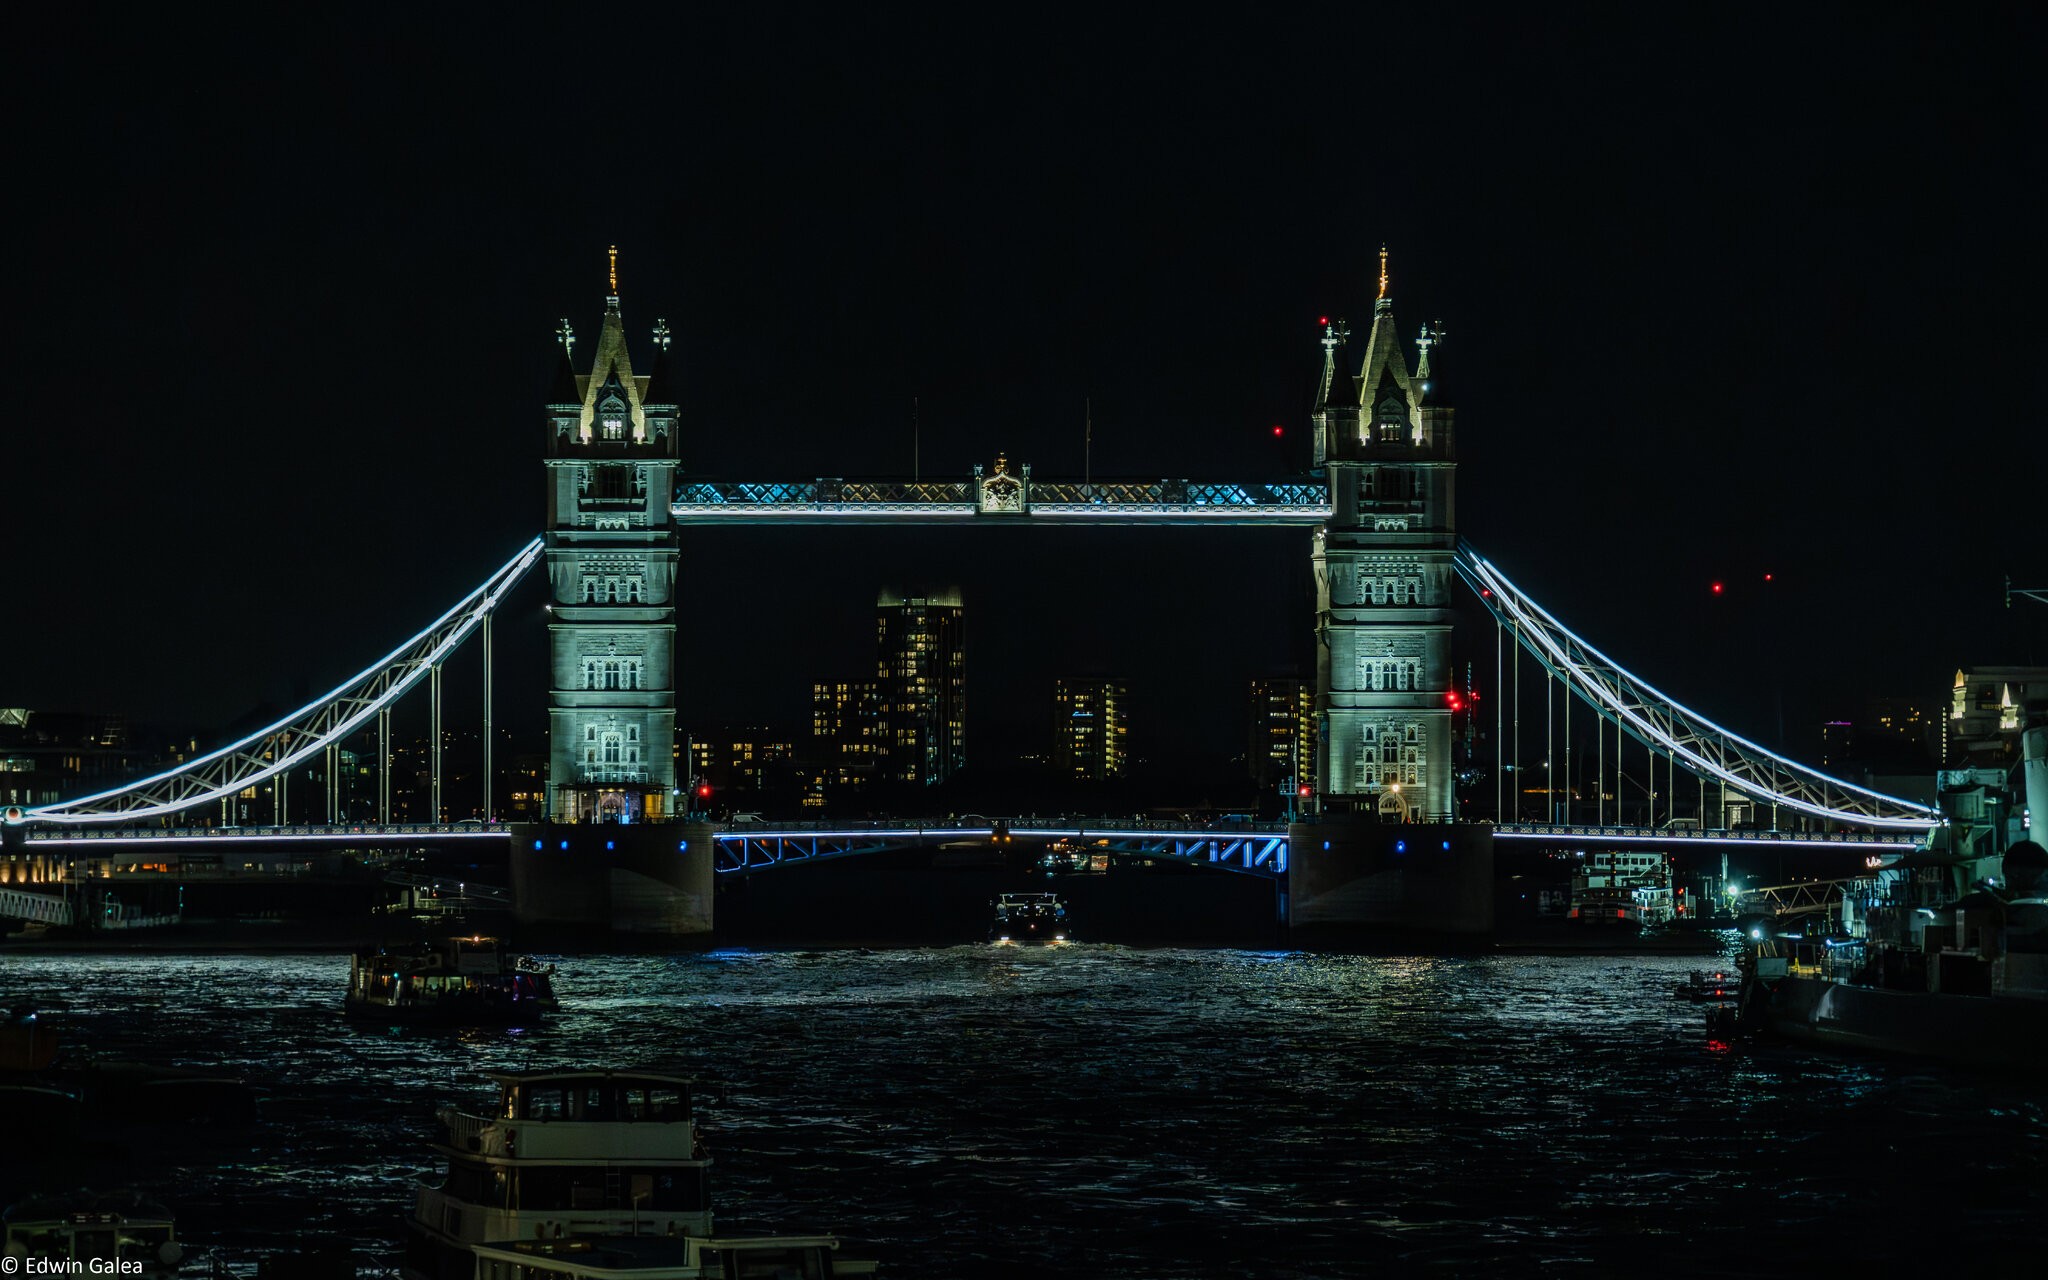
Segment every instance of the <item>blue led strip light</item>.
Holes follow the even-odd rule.
[[[107,823],[160,817],[223,798],[285,772],[341,740],[404,693],[466,639],[542,556],[543,541],[537,537],[464,599],[408,641],[342,685],[273,724],[207,756],[124,787],[25,811],[28,820],[59,823]]]
[[[1709,775],[1759,800],[1828,820],[1857,826],[1921,832],[1940,824],[1939,815],[1912,801],[1885,795],[1821,773],[1766,750],[1673,701],[1596,650],[1558,622],[1461,539],[1455,563],[1461,577],[1502,624],[1518,629],[1522,644],[1604,717],[1626,724],[1638,740],[1667,752],[1696,773]]]

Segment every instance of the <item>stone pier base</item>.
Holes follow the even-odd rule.
[[[1463,824],[1385,824],[1373,820],[1344,818],[1289,826],[1288,919],[1290,938],[1302,946],[1375,947],[1436,939],[1455,944],[1483,942],[1493,933],[1493,858],[1491,826]]]
[[[713,828],[704,824],[516,824],[512,829],[511,872],[514,920],[526,924],[677,937],[708,936],[713,928]]]

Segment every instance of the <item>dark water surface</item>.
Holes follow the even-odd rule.
[[[259,1124],[147,1137],[120,1163],[8,1148],[5,1184],[120,1180],[155,1192],[180,1212],[183,1233],[248,1257],[328,1236],[390,1259],[415,1178],[435,1165],[426,1145],[435,1104],[487,1105],[486,1069],[673,1064],[698,1078],[720,1230],[832,1230],[897,1276],[1339,1277],[1438,1269],[1445,1274],[1789,1274],[1918,1258],[2038,1257],[2048,1191],[2048,1107],[2042,1081],[1980,1076],[1936,1066],[1777,1048],[1710,1047],[1697,1009],[1669,993],[1698,960],[1642,957],[1389,958],[1086,946],[558,958],[565,1014],[533,1033],[360,1031],[340,1017],[345,957],[0,955],[0,994],[66,1002],[67,1052],[234,1070],[268,1091]]]

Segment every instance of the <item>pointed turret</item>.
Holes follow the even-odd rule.
[[[546,403],[551,406],[574,406],[580,404],[583,398],[574,368],[572,353],[575,333],[565,317],[560,322],[557,332],[558,341],[562,349],[561,359],[556,362],[556,369]]]
[[[1388,278],[1386,266],[1387,252],[1383,246],[1374,318],[1356,385],[1360,388],[1361,415],[1368,428],[1363,438],[1368,445],[1406,444],[1414,442],[1422,424],[1420,382],[1410,374],[1399,340],[1391,299],[1387,296]]]
[[[645,437],[645,425],[640,396],[640,383],[633,373],[618,296],[608,297],[591,372],[583,383],[581,426],[587,434],[608,435],[593,426],[609,396],[616,401],[617,414],[631,419],[625,434],[636,440]]]
[[[1356,385],[1345,370],[1341,349],[1349,335],[1348,325],[1340,320],[1333,324],[1326,317],[1322,319],[1324,358],[1313,411],[1313,466],[1320,469],[1331,456],[1343,456],[1351,441],[1356,439],[1359,400]]]
[[[1328,408],[1355,408],[1359,402],[1357,387],[1349,375],[1343,372],[1341,350],[1349,335],[1348,325],[1340,320],[1333,324],[1325,317],[1323,324],[1324,359],[1315,404],[1318,412]]]

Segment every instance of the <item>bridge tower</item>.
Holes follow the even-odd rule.
[[[1315,465],[1327,472],[1333,513],[1316,535],[1312,554],[1316,584],[1318,796],[1325,814],[1371,816],[1387,822],[1443,821],[1453,813],[1450,638],[1455,542],[1455,444],[1452,409],[1430,404],[1429,347],[1436,337],[1424,328],[1416,367],[1411,372],[1397,336],[1383,250],[1372,324],[1356,374],[1348,372],[1343,325],[1324,325],[1324,362],[1313,420]]]
[[[678,552],[669,510],[678,458],[678,415],[666,324],[655,322],[652,372],[636,375],[628,349],[615,272],[588,374],[575,372],[574,335],[565,319],[558,334],[564,350],[547,414],[548,509],[545,538],[550,591],[551,737],[547,817],[556,824],[664,822],[678,815],[673,748],[676,711],[674,672],[675,597]]]

